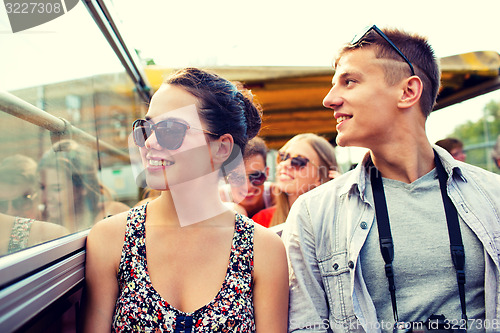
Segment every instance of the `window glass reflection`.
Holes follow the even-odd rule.
[[[28,110],[20,110],[18,114],[10,114],[5,100],[0,94],[0,121],[2,128],[0,132],[0,256],[76,232],[90,228],[96,221],[129,209],[138,199],[138,189],[133,179],[128,154],[128,137],[130,124],[145,113],[147,107],[134,91],[134,85],[83,4],[78,4],[73,10],[47,24],[31,29],[29,33],[6,33],[0,36],[3,51],[0,57],[0,71],[2,75],[0,90],[24,101],[53,116],[58,122],[62,118],[69,125],[66,133],[52,133],[46,122],[32,121],[37,116]],[[4,25],[0,16],[0,27],[10,30]]]
[[[16,216],[23,216],[32,219],[40,219],[39,195],[37,185],[37,163],[33,158],[20,154],[16,154],[7,157],[0,161],[0,187],[3,191],[0,191],[0,213]]]
[[[72,140],[63,140],[54,144],[49,150],[45,152],[40,160],[38,167],[40,179],[42,219],[65,226],[68,230],[77,231],[91,227],[96,220],[104,218],[100,211],[101,192],[99,185],[97,169],[97,153],[92,154],[90,149]]]

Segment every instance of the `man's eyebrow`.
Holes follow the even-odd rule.
[[[360,72],[347,71],[342,73],[341,73],[336,77],[340,80],[347,78],[345,77],[355,76],[359,77],[362,76],[362,73]],[[333,80],[332,78],[332,82],[333,84]]]

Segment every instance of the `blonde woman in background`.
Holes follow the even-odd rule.
[[[90,148],[73,140],[61,140],[53,145],[42,157],[38,164],[38,169],[41,191],[41,202],[43,206],[42,219],[62,225],[72,232],[83,230],[90,227],[96,222],[108,216],[129,210],[128,206],[120,202],[113,200],[111,191],[101,184],[98,175],[96,157]]]
[[[324,138],[312,133],[303,133],[295,136],[286,143],[279,151],[277,161],[276,186],[280,193],[277,198],[275,206],[265,209],[254,215],[253,220],[262,225],[268,227],[272,227],[284,223],[291,206],[300,195],[324,183],[340,174],[340,169],[337,163],[335,153],[334,147]]]

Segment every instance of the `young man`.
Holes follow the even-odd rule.
[[[455,138],[447,138],[439,140],[435,143],[435,144],[445,149],[446,150],[457,160],[464,162],[466,161],[466,154],[464,150],[463,143],[463,142]]]
[[[220,189],[220,193],[223,200],[228,202],[232,201],[238,204],[246,210],[246,215],[250,218],[263,209],[271,207],[275,201],[275,189],[273,184],[267,180],[269,173],[269,168],[266,163],[267,153],[267,147],[264,140],[259,137],[255,137],[248,142],[243,153],[243,158],[246,177],[245,181],[239,181],[231,182],[231,186],[226,185]],[[228,176],[231,180],[231,175]]]
[[[359,146],[371,149],[354,170],[303,195],[295,202],[289,214],[283,235],[290,266],[290,293],[289,332],[392,332],[396,322],[399,328],[423,329],[424,323],[434,329],[440,323],[447,328],[463,328],[467,322],[471,331],[489,329],[497,332],[500,324],[499,252],[500,245],[500,177],[477,167],[457,162],[441,148],[430,144],[425,134],[425,122],[434,105],[440,82],[440,72],[432,49],[425,38],[395,30],[380,30],[374,25],[359,39],[344,47],[336,60],[331,89],[323,101],[325,106],[332,109],[337,120],[337,143],[341,146]]]

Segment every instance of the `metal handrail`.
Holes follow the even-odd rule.
[[[70,124],[66,119],[57,117],[52,115],[14,95],[5,91],[0,91],[0,110],[7,113],[50,131],[53,136],[59,136],[63,137],[71,135],[71,138],[83,143],[94,143],[98,142],[100,150],[110,153],[124,160],[129,160],[129,155],[109,144],[100,140],[84,131]]]

